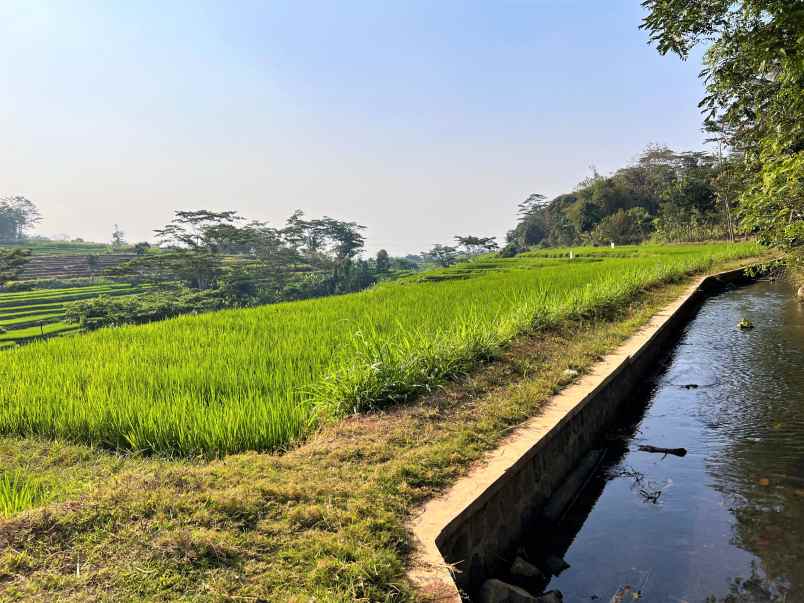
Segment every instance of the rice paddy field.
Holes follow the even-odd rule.
[[[98,243],[65,241],[35,240],[28,240],[17,243],[11,243],[7,242],[3,243],[2,247],[9,248],[15,248],[30,249],[34,256],[41,255],[52,255],[93,254],[104,253],[112,250],[109,245]]]
[[[386,283],[361,293],[174,319],[148,325],[106,329],[76,337],[50,339],[5,352],[0,365],[0,433],[51,437],[117,449],[131,449],[171,455],[217,456],[248,450],[280,450],[292,445],[323,421],[413,397],[491,356],[517,334],[572,318],[593,318],[625,304],[643,290],[711,267],[712,263],[759,255],[754,243],[577,249],[569,260],[569,250],[536,251],[511,259],[484,257],[449,268]],[[44,296],[32,304],[44,313],[50,304]],[[0,298],[4,310],[10,301]],[[15,313],[27,312],[21,304]]]
[[[18,292],[0,293],[0,327],[4,332],[0,331],[0,349],[14,347],[18,344],[25,343],[41,338],[70,333],[78,330],[78,325],[65,323],[64,316],[66,309],[65,305],[71,302],[105,295],[110,296],[137,294],[141,289],[124,283],[71,288],[38,290]]]

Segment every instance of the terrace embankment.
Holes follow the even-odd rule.
[[[24,280],[48,278],[73,278],[88,277],[103,273],[104,270],[115,267],[124,262],[137,258],[136,254],[116,253],[96,253],[98,254],[75,255],[62,254],[52,255],[36,255],[24,267],[17,280]]]
[[[476,591],[485,578],[500,573],[505,559],[509,559],[523,531],[553,502],[562,485],[578,463],[592,448],[605,428],[612,423],[620,407],[693,315],[706,295],[725,286],[748,279],[741,268],[696,279],[682,297],[653,317],[647,325],[594,367],[590,373],[549,400],[538,415],[519,427],[475,469],[455,483],[445,494],[428,502],[411,524],[416,551],[410,577],[425,599],[460,602],[462,593]]]

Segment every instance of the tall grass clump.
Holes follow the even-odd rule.
[[[47,490],[40,482],[26,475],[21,471],[0,471],[0,517],[7,517],[37,505],[45,501],[47,497]]]
[[[0,433],[35,434],[104,446],[183,455],[218,455],[240,451],[281,449],[308,433],[322,417],[334,417],[411,397],[493,355],[501,345],[523,331],[572,318],[595,318],[621,306],[643,289],[709,268],[715,261],[756,255],[754,244],[620,247],[620,255],[599,254],[599,262],[537,257],[502,259],[441,271],[436,282],[413,278],[385,284],[356,294],[178,318],[150,325],[104,329],[83,336],[44,341],[2,354],[0,366]]]

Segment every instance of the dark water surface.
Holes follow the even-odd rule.
[[[706,301],[695,319],[691,321],[660,372],[635,399],[622,423],[606,438],[607,459],[551,539],[548,551],[565,557],[571,568],[552,580],[548,588],[562,590],[566,601],[608,601],[636,599],[661,602],[736,601],[771,601],[804,602],[804,305],[796,301],[786,283],[761,283],[723,293]],[[638,451],[639,444],[688,449],[686,457],[665,456]],[[736,325],[744,317],[756,327],[742,332]],[[526,550],[535,550],[539,544],[525,541]]]

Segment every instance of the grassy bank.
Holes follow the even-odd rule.
[[[408,547],[405,524],[415,506],[450,483],[521,421],[538,413],[545,400],[563,386],[565,368],[585,371],[685,289],[690,278],[679,281],[636,292],[631,299],[593,317],[574,317],[520,336],[501,349],[494,360],[408,404],[350,417],[319,430],[303,445],[284,454],[246,452],[211,461],[146,457],[37,438],[9,436],[0,439],[0,465],[48,487],[49,507],[0,520],[0,600],[119,601],[156,600],[229,601],[415,601],[404,578]]]
[[[119,449],[143,450],[169,454],[212,456],[249,450],[270,450],[286,447],[316,428],[322,417],[339,417],[420,394],[496,353],[500,346],[524,331],[605,312],[622,305],[644,288],[672,281],[716,263],[757,253],[753,244],[622,247],[617,250],[585,250],[591,257],[568,258],[526,255],[520,258],[479,260],[428,275],[385,284],[356,294],[179,318],[144,326],[105,329],[76,339],[44,341],[4,355],[0,370],[0,434],[36,434]]]

